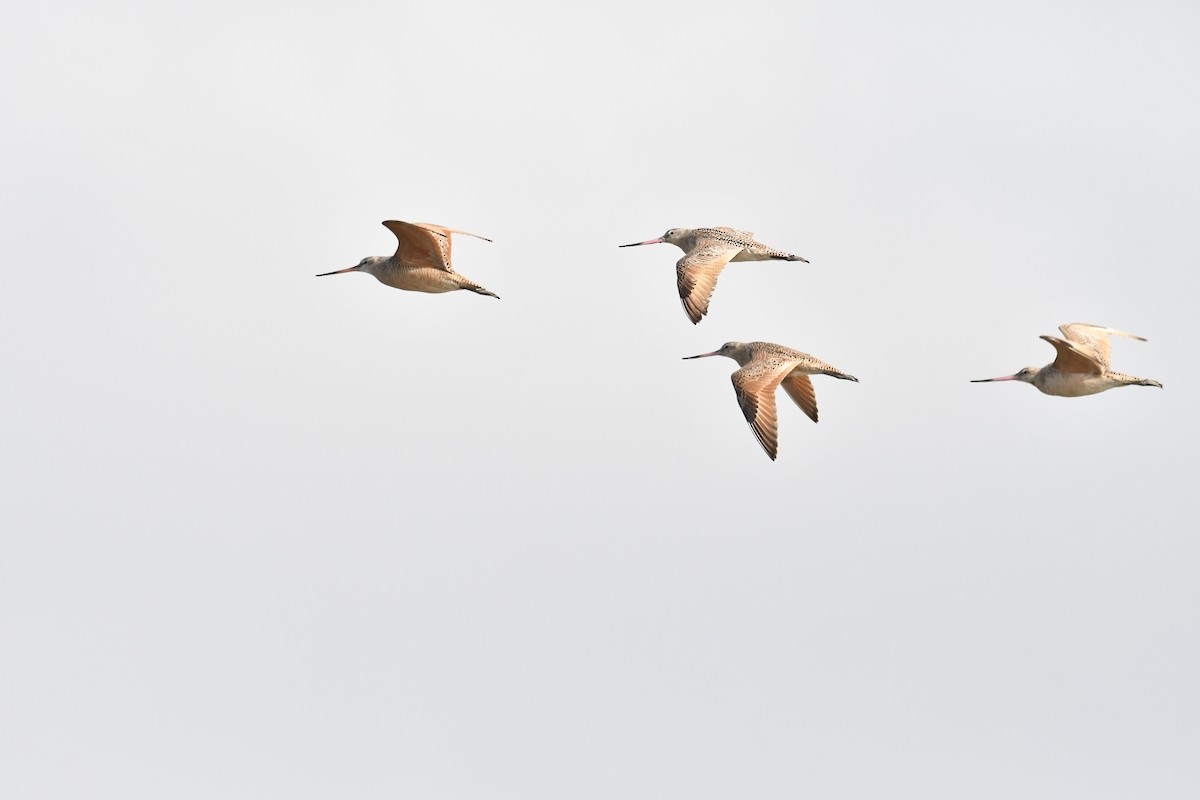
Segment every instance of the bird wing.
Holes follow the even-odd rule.
[[[794,371],[782,380],[781,385],[791,398],[815,424],[818,420],[818,411],[814,388],[808,374]]]
[[[410,266],[428,267],[448,272],[454,272],[450,265],[450,251],[449,234],[423,225],[393,220],[383,221],[384,226],[394,233],[398,240],[398,247],[394,257],[404,264]]]
[[[1146,341],[1143,337],[1119,330],[1083,323],[1070,323],[1060,326],[1060,330],[1068,340],[1090,352],[1105,372],[1109,369],[1110,359],[1110,348],[1109,335],[1117,335],[1141,341]]]
[[[475,234],[457,229],[453,229],[429,223],[412,223],[417,226],[439,234],[447,235],[454,234],[464,235],[490,242],[493,241],[489,238]]]
[[[1053,366],[1061,372],[1066,373],[1091,374],[1099,375],[1104,373],[1105,369],[1098,359],[1096,354],[1074,342],[1043,334],[1041,338],[1054,346],[1057,354]]]
[[[776,460],[778,447],[776,389],[792,365],[790,361],[775,356],[759,359],[734,372],[731,377],[739,404],[758,441],[772,460]]]
[[[677,262],[677,285],[680,297],[689,319],[696,325],[708,311],[708,306],[720,273],[733,256],[743,250],[743,245],[728,241],[701,237],[697,239],[695,247]]]
[[[468,232],[427,223],[416,223],[414,224],[433,233],[437,239],[447,270],[453,271],[450,266],[451,260],[452,234],[464,235],[490,242],[489,238]]]

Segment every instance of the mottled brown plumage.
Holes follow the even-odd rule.
[[[1074,397],[1094,394],[1116,387],[1134,385],[1162,387],[1159,382],[1123,374],[1110,369],[1110,335],[1117,335],[1141,341],[1145,338],[1124,331],[1082,323],[1069,323],[1059,327],[1066,339],[1045,335],[1040,337],[1055,347],[1056,359],[1042,368],[1028,367],[1013,375],[990,379],[979,379],[971,382],[991,382],[1015,380],[1032,384],[1044,393],[1055,396]]]
[[[677,288],[688,318],[695,324],[705,316],[720,273],[729,261],[773,260],[802,261],[807,263],[807,259],[768,246],[754,240],[752,233],[724,227],[690,229],[671,228],[661,238],[619,246],[628,247],[667,242],[679,246],[686,254],[677,263]]]
[[[402,290],[439,293],[463,289],[498,298],[495,294],[455,272],[451,264],[451,235],[456,233],[490,241],[490,239],[465,232],[426,223],[411,223],[393,220],[382,222],[398,239],[397,251],[390,257],[366,257],[356,266],[319,275],[323,276],[358,271],[373,275],[382,283]]]
[[[733,358],[741,366],[731,377],[739,405],[757,439],[772,460],[776,460],[778,447],[777,418],[775,391],[781,384],[792,399],[814,422],[818,422],[818,410],[810,374],[821,374],[857,382],[857,378],[809,355],[781,345],[764,342],[727,342],[719,350],[686,358],[698,358],[718,355]]]

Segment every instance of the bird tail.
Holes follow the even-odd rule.
[[[1129,385],[1150,386],[1159,388],[1163,388],[1160,382],[1150,379],[1141,378],[1113,371],[1108,371],[1107,377],[1116,381],[1122,386]]]
[[[462,288],[469,290],[475,293],[500,299],[500,296],[488,290],[481,286],[472,283],[463,285]]]
[[[830,367],[829,368],[817,371],[821,374],[844,380],[855,382],[859,382],[855,376],[842,372],[834,368]]]

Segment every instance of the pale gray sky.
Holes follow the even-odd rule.
[[[5,383],[0,413],[0,796],[18,798],[776,798],[1194,798],[1200,781],[1197,327],[1200,194],[1200,7],[1193,3],[929,2],[502,4],[66,3],[0,10],[5,291],[0,296]],[[731,339],[777,341],[858,375],[861,384],[816,378],[820,425],[782,399],[779,461],[767,460],[739,414],[725,360],[680,361]],[[1165,384],[1066,401],[1018,384],[969,384],[1052,359],[1039,336],[1071,320],[1113,325],[1150,339],[1114,342],[1114,367]],[[311,277],[394,249],[388,218],[436,222],[494,238],[456,242],[456,266],[504,299],[396,292],[364,276]],[[700,326],[687,323],[674,290],[674,247],[616,248],[678,226],[737,226],[813,262],[733,265]]]

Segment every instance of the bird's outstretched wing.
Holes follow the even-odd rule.
[[[1147,341],[1142,337],[1115,329],[1083,323],[1068,323],[1060,326],[1060,330],[1068,340],[1091,354],[1103,371],[1108,371],[1110,364],[1110,348],[1109,335],[1117,335],[1141,341]]]
[[[720,273],[729,261],[743,249],[743,245],[733,242],[702,237],[697,239],[695,247],[677,262],[677,286],[682,303],[689,319],[696,325],[708,312],[708,306]]]
[[[759,442],[772,460],[776,460],[778,445],[777,408],[775,397],[775,390],[794,364],[790,360],[779,357],[769,357],[757,360],[734,372],[731,377],[739,404],[747,421]]]
[[[389,220],[382,223],[398,238],[398,246],[394,257],[405,265],[425,267],[451,272],[449,254],[449,240],[447,235],[432,231],[422,226],[407,222],[394,220]]]
[[[1052,365],[1062,373],[1089,374],[1101,375],[1105,371],[1103,366],[1091,351],[1074,342],[1043,334],[1041,338],[1054,346],[1056,350],[1056,358]]]
[[[809,375],[798,371],[794,371],[781,381],[782,387],[792,399],[814,423],[818,421],[818,411],[814,388]]]
[[[452,273],[451,258],[451,234],[457,233],[491,241],[481,236],[427,223],[411,223],[393,220],[382,223],[397,236],[398,242],[396,257],[405,265],[429,267]]]

